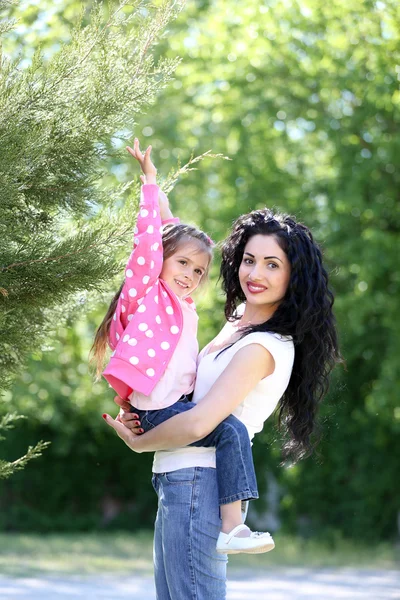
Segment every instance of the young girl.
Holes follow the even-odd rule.
[[[106,379],[122,399],[127,399],[145,431],[150,430],[173,416],[191,409],[193,405],[188,398],[194,387],[198,349],[197,338],[197,316],[190,295],[207,276],[212,256],[212,243],[207,235],[174,219],[166,197],[156,185],[156,169],[151,160],[151,145],[143,155],[135,138],[134,148],[126,148],[142,167],[142,195],[135,233],[134,249],[129,259],[125,272],[125,282],[113,300],[105,317],[97,332],[94,344],[94,355],[98,362],[104,355],[107,340],[114,352],[103,374]],[[221,509],[222,529],[217,542],[217,551],[223,553],[255,553],[266,552],[274,548],[274,543],[269,533],[252,532],[242,524],[241,501],[258,498],[258,494],[249,435],[246,427],[236,417],[230,416],[220,423],[211,433],[190,445],[200,447],[215,447],[219,498]]]

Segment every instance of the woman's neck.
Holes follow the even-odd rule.
[[[258,306],[250,305],[246,302],[244,312],[239,321],[236,322],[237,326],[245,327],[249,326],[256,325],[266,322],[274,313],[278,305],[268,305]]]

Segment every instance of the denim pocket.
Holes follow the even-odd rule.
[[[168,472],[164,474],[165,478],[169,483],[174,484],[189,484],[194,482],[195,476],[195,467],[190,467],[192,468],[187,468],[181,469],[174,471]]]

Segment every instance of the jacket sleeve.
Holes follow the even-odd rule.
[[[138,305],[148,289],[152,287],[162,270],[163,258],[161,226],[162,228],[158,199],[159,189],[157,185],[142,185],[140,205],[135,229],[134,246],[125,269],[125,280],[123,286],[111,324],[109,334],[109,344],[111,348],[115,348],[129,321],[131,316],[137,309]]]

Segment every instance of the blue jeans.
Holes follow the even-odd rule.
[[[202,439],[189,445],[199,447],[216,447],[216,463],[218,487],[219,505],[231,503],[238,500],[247,500],[259,498],[257,484],[249,436],[245,425],[235,417],[231,415],[219,424],[212,432]],[[163,409],[147,411],[131,407],[131,412],[136,412],[140,419],[142,428],[147,431],[174,416],[191,409],[196,406],[184,396],[179,401],[172,405]]]
[[[217,474],[214,468],[193,467],[160,474],[153,474],[153,485],[158,496],[158,510],[155,524],[154,547],[154,562],[156,593],[157,600],[226,600],[226,578],[227,556],[216,552],[216,544],[221,525],[218,503]]]

